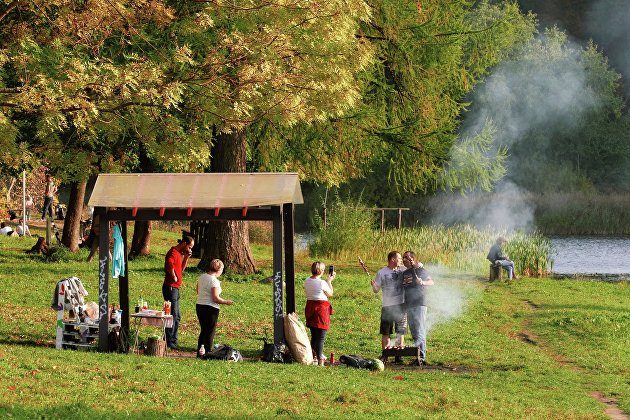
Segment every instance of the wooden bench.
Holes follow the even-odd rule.
[[[421,366],[423,363],[421,352],[421,349],[418,347],[391,347],[382,350],[381,360],[386,364],[389,356],[399,357],[404,356],[411,356],[415,357],[414,365]]]
[[[192,221],[190,227],[190,231],[182,230],[182,239],[186,236],[190,236],[194,239],[195,243],[192,249],[192,257],[197,258],[202,258],[204,253],[204,249],[209,229],[209,221]]]

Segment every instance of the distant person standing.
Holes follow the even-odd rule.
[[[30,222],[31,218],[31,214],[32,210],[34,207],[34,202],[32,197],[29,193],[26,197],[25,204],[25,220]]]
[[[387,255],[388,265],[378,271],[375,278],[371,283],[373,292],[376,293],[382,289],[382,304],[380,326],[380,333],[382,336],[382,349],[391,347],[391,334],[393,333],[395,324],[397,336],[396,346],[404,346],[404,336],[406,332],[407,324],[406,313],[404,309],[404,302],[402,282],[399,276],[400,271],[399,268],[402,264],[402,259],[401,254],[397,251],[392,251]]]
[[[166,254],[164,267],[165,277],[162,289],[164,301],[171,301],[171,312],[173,319],[173,324],[172,328],[166,328],[166,336],[167,346],[172,349],[177,349],[178,343],[177,333],[181,317],[180,310],[180,289],[182,285],[182,276],[187,264],[188,259],[192,254],[192,249],[194,245],[194,238],[187,236],[183,239],[178,241],[178,244],[170,249]]]
[[[48,213],[49,217],[53,219],[53,208],[52,210],[54,194],[57,192],[57,187],[54,182],[53,177],[48,172],[45,176],[45,184],[44,201],[41,220],[44,221],[46,217],[46,213]]]
[[[508,242],[504,237],[499,237],[490,249],[487,258],[492,264],[499,265],[508,272],[508,279],[510,280],[518,278],[515,272],[514,262],[510,260],[508,256],[503,253],[503,245]]]

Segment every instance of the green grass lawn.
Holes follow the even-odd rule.
[[[59,253],[59,261],[47,262],[40,257],[23,254],[36,240],[0,237],[0,272],[2,320],[0,328],[0,414],[23,418],[93,418],[144,417],[207,418],[245,417],[468,418],[605,418],[605,406],[590,395],[595,391],[615,399],[624,413],[630,413],[630,284],[526,278],[513,283],[488,283],[482,278],[429,267],[436,282],[431,294],[428,369],[389,365],[383,373],[349,368],[267,364],[259,361],[263,336],[272,337],[272,284],[262,280],[271,274],[271,247],[254,245],[254,252],[263,274],[247,279],[227,275],[223,280],[223,296],[236,300],[236,305],[222,307],[215,342],[233,345],[248,358],[244,363],[232,363],[179,357],[157,358],[140,355],[61,350],[54,349],[56,312],[49,308],[56,281],[75,274],[83,281],[91,300],[98,301],[98,262],[85,263],[86,251],[75,255]],[[369,279],[353,261],[334,261],[338,275],[332,301],[335,311],[325,347],[326,352],[376,357],[381,353],[378,331],[380,300],[370,290]],[[162,305],[163,256],[179,235],[155,230],[151,256],[132,261],[129,268],[131,305],[142,295],[153,308]],[[194,309],[196,276],[194,261],[184,278],[180,347],[192,353],[196,346],[198,327]],[[297,312],[303,320],[304,297],[301,285],[311,261],[306,255],[297,255]],[[110,281],[110,297],[118,296],[117,281]],[[368,263],[374,272],[384,262],[374,261]],[[153,333],[149,327],[140,329],[144,338]]]

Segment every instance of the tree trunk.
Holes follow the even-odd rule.
[[[152,225],[151,221],[136,221],[134,224],[134,232],[133,236],[130,250],[128,258],[131,260],[137,256],[145,256],[150,254],[150,242],[152,229]]]
[[[84,200],[87,181],[81,181],[72,183],[70,193],[69,200],[67,208],[67,212],[65,216],[62,239],[62,244],[67,247],[73,252],[77,252],[79,249],[79,237]]]
[[[256,272],[255,262],[250,249],[248,227],[247,223],[242,221],[210,222],[207,239],[204,245],[204,253],[198,267],[204,270],[208,268],[210,261],[215,258],[221,259],[229,270],[242,274],[251,274]],[[241,173],[246,171],[246,136],[244,130],[236,133],[215,135],[213,139],[211,169],[212,173],[229,172]]]

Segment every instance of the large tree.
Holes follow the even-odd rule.
[[[461,115],[467,104],[465,97],[512,48],[531,39],[535,30],[534,16],[524,16],[513,2],[369,0],[372,12],[371,20],[362,24],[357,36],[371,44],[375,51],[375,64],[361,74],[361,100],[352,112],[314,124],[299,124],[289,130],[283,130],[272,124],[262,126],[253,146],[258,153],[256,163],[265,169],[298,171],[305,178],[329,185],[337,185],[350,179],[372,176],[383,196],[401,198],[391,190],[401,193],[433,190],[438,187],[468,189],[480,187],[487,189],[504,175],[505,148],[492,148],[495,130],[490,122],[457,138]]]
[[[225,147],[244,150],[247,128],[261,119],[284,125],[341,115],[356,104],[360,93],[353,76],[370,62],[370,44],[355,37],[358,23],[368,18],[369,10],[365,2],[336,0],[324,2],[280,1],[166,1],[78,2],[70,0],[5,2],[0,14],[0,78],[0,126],[12,135],[8,141],[30,143],[64,181],[82,182],[93,172],[126,170],[139,160],[138,143],[163,170],[200,170],[207,166],[213,132],[218,133],[214,141],[225,141]],[[13,130],[22,120],[35,121],[36,135],[34,139],[19,138],[19,130]],[[225,258],[227,248],[217,256]],[[233,169],[244,172],[245,166]]]

